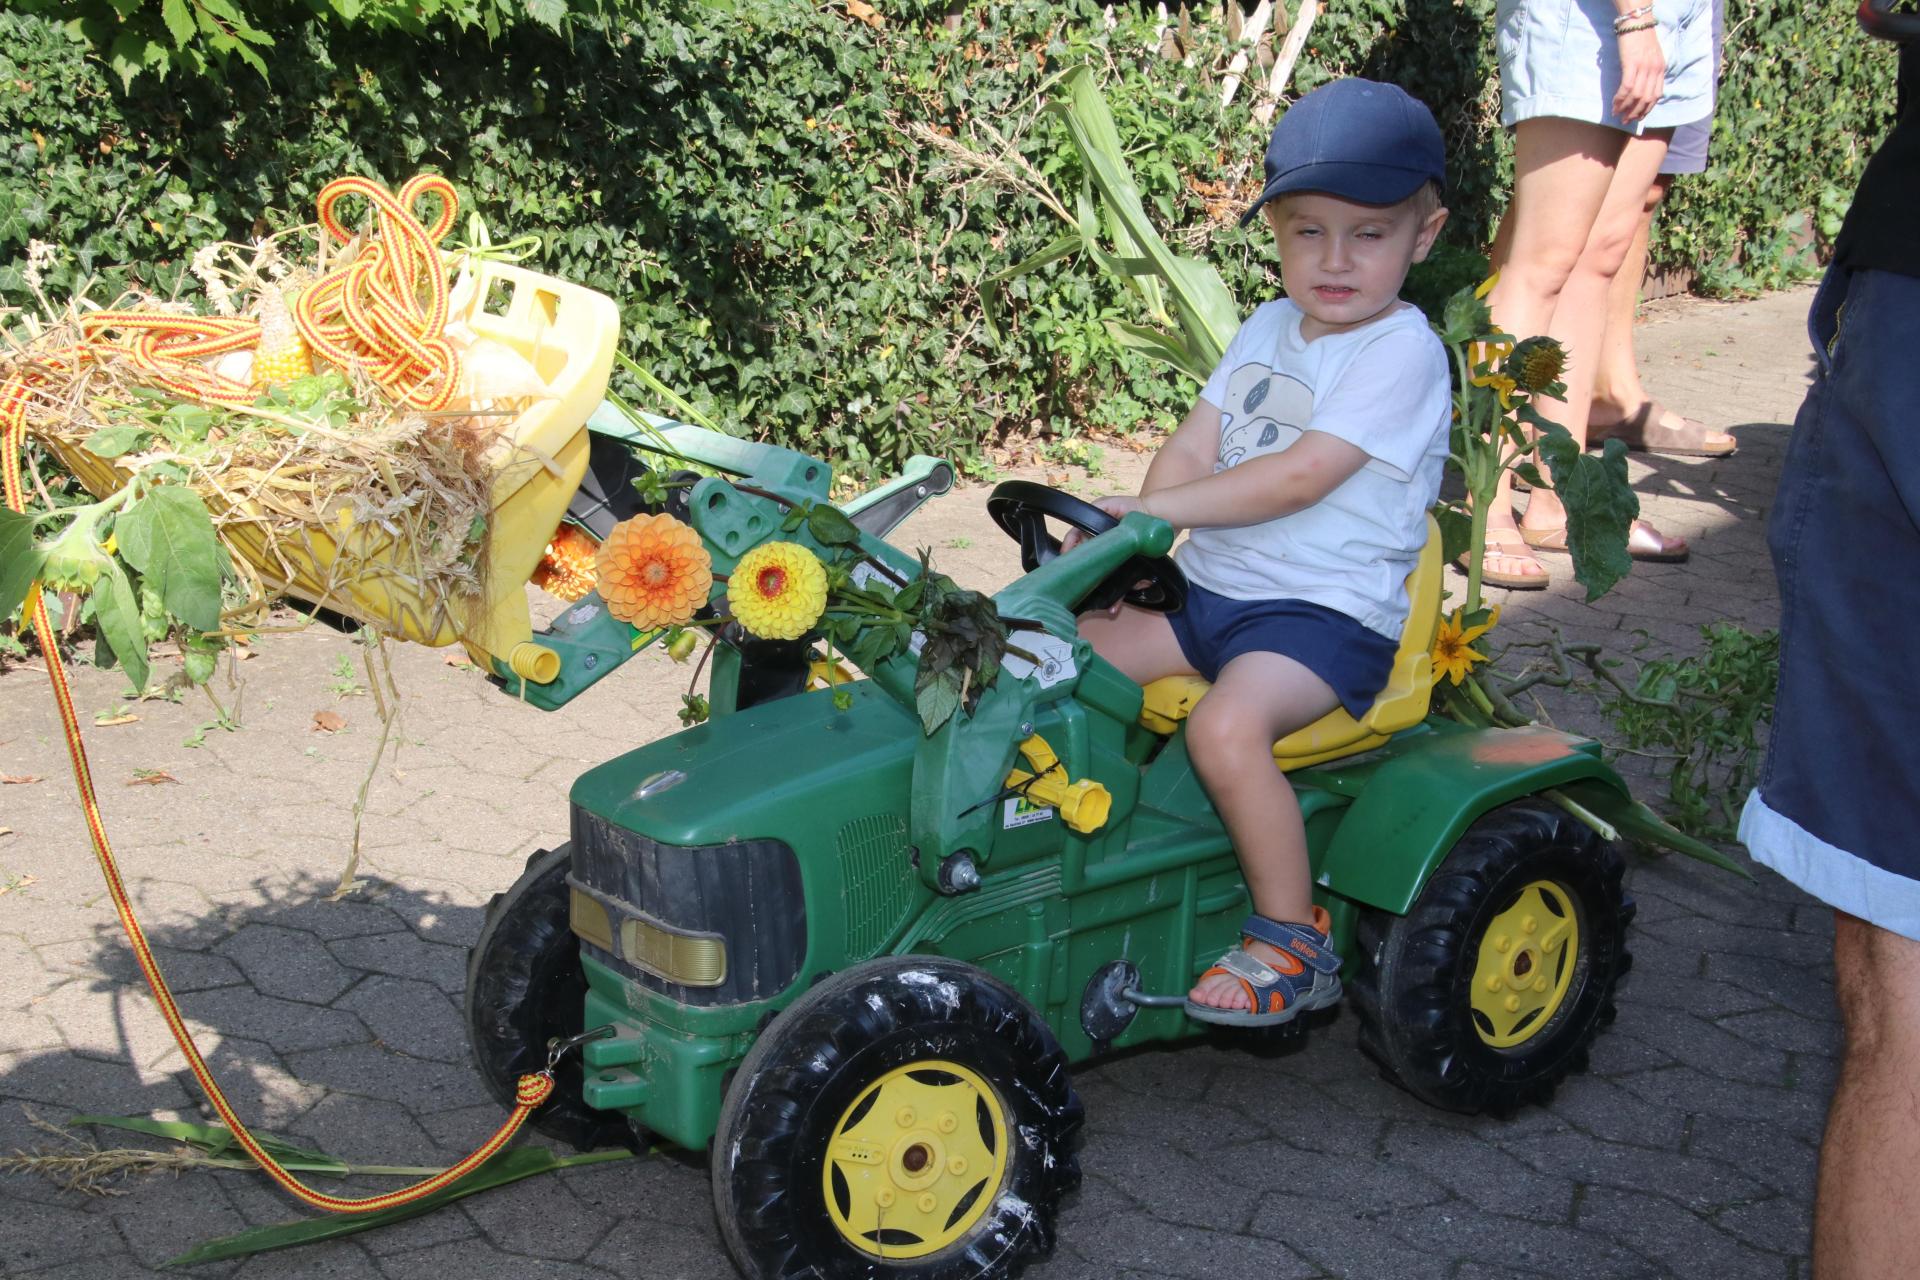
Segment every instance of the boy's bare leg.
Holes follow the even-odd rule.
[[[1187,746],[1197,771],[1227,826],[1257,913],[1280,922],[1311,923],[1312,907],[1306,838],[1299,806],[1291,784],[1273,761],[1270,748],[1281,737],[1320,718],[1339,705],[1337,696],[1323,680],[1293,658],[1265,652],[1244,654],[1230,661],[1208,693],[1190,713],[1187,723]],[[1238,979],[1218,975],[1197,985],[1190,995],[1196,1003],[1224,1009],[1248,1009],[1245,991]],[[1263,942],[1250,941],[1249,949],[1270,963],[1281,953]]]
[[[1113,613],[1086,613],[1078,619],[1079,631],[1099,655],[1117,668],[1130,679],[1143,686],[1165,676],[1196,673],[1182,651],[1165,614],[1123,605]]]
[[[1813,1261],[1818,1280],[1885,1280],[1912,1275],[1915,1255],[1920,1252],[1920,1191],[1910,1176],[1920,1165],[1920,1021],[1920,944],[1844,913],[1837,913],[1834,954],[1836,991],[1845,1030],[1844,1056],[1821,1151],[1815,1210]]]

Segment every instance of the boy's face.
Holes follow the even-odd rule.
[[[1412,198],[1390,206],[1365,205],[1323,193],[1295,193],[1275,198],[1263,211],[1277,239],[1285,294],[1306,314],[1301,333],[1308,339],[1350,330],[1377,318],[1395,304],[1409,267],[1426,257],[1448,213],[1440,208],[1423,218]]]

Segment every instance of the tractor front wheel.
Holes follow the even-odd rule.
[[[566,878],[570,863],[570,843],[534,853],[518,881],[489,901],[480,935],[469,956],[465,1011],[473,1054],[490,1093],[505,1106],[512,1106],[518,1077],[546,1068],[549,1039],[573,1037],[583,1031],[586,982],[577,940],[569,924],[570,901]],[[635,1137],[622,1117],[586,1106],[582,1098],[582,1068],[576,1052],[555,1068],[555,1091],[529,1122],[534,1129],[580,1150],[612,1145],[635,1145]]]
[[[721,1230],[741,1271],[757,1280],[885,1276],[909,1280],[950,1280],[1011,1276],[1051,1247],[1057,1202],[1080,1181],[1072,1143],[1083,1117],[1063,1052],[1046,1024],[1016,993],[980,970],[945,958],[915,956],[882,958],[830,976],[769,1024],[735,1074],[712,1146],[713,1189]]]
[[[1491,811],[1468,828],[1404,917],[1364,911],[1358,924],[1359,960],[1349,994],[1360,1019],[1361,1045],[1395,1081],[1431,1105],[1451,1110],[1504,1112],[1548,1098],[1562,1078],[1585,1067],[1590,1043],[1615,1017],[1614,991],[1632,961],[1624,937],[1635,908],[1623,889],[1624,863],[1618,851],[1587,826],[1556,806],[1523,802]]]

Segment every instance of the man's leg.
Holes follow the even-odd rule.
[[[1839,911],[1836,915],[1835,958],[1836,991],[1845,1030],[1844,1056],[1821,1150],[1814,1228],[1814,1275],[1817,1280],[1904,1280],[1920,1268],[1920,944]]]

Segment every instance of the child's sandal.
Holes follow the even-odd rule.
[[[1249,999],[1250,1009],[1222,1009],[1186,1000],[1185,1009],[1190,1018],[1211,1024],[1242,1027],[1269,1027],[1286,1023],[1302,1013],[1337,1003],[1343,991],[1337,974],[1342,961],[1330,948],[1330,922],[1323,908],[1315,906],[1313,926],[1277,921],[1254,913],[1242,923],[1242,936],[1271,945],[1284,953],[1272,964],[1243,949],[1228,951],[1200,980],[1223,974],[1237,979]]]

